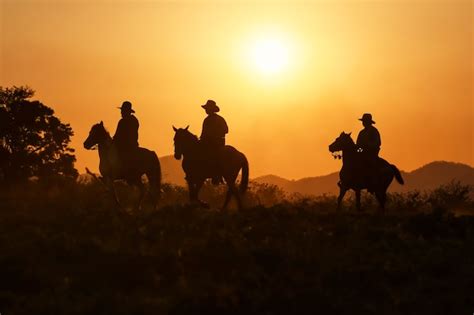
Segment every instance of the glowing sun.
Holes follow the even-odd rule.
[[[254,65],[259,72],[263,74],[275,74],[280,72],[287,68],[289,61],[289,54],[288,45],[280,39],[276,38],[263,38],[255,41],[252,47],[251,52],[251,59]]]

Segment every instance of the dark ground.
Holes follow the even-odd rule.
[[[392,196],[392,208],[383,216],[370,208],[361,214],[348,209],[338,213],[334,209],[334,198],[301,199],[270,206],[255,205],[242,212],[198,209],[184,206],[165,206],[156,212],[145,211],[131,215],[118,213],[97,187],[79,187],[75,184],[45,189],[40,185],[2,194],[0,201],[0,314],[11,314],[431,314],[473,314],[474,307],[474,216],[453,214],[453,210],[463,208],[465,213],[472,214],[472,201],[456,200],[444,204],[435,198],[447,200],[454,194]],[[182,191],[175,192],[174,198],[181,198]]]

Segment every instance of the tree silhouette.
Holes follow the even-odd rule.
[[[74,151],[69,145],[73,131],[69,124],[64,124],[54,114],[54,110],[38,101],[28,100],[34,95],[34,91],[27,87],[15,87],[9,88],[0,87],[0,179],[7,182],[20,181],[35,176],[42,178],[54,176],[60,176],[73,177],[77,176],[77,171],[74,167],[75,158]]]

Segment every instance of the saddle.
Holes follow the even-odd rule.
[[[370,154],[366,152],[359,152],[359,162],[361,166],[360,169],[363,180],[366,185],[369,192],[373,193],[376,187],[377,183],[377,172],[380,168],[382,159],[378,155]]]
[[[141,164],[140,157],[140,152],[145,148],[137,147],[131,148],[115,146],[115,150],[117,157],[118,164],[117,166],[120,171],[119,173],[123,176],[126,176],[135,173],[138,168],[139,168]]]
[[[222,154],[225,148],[225,145],[206,142],[201,141],[200,145],[202,164],[204,167],[206,173],[209,174],[212,179],[212,183],[216,185],[222,182],[222,176],[220,170],[219,163],[222,158]]]

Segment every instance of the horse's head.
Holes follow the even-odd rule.
[[[174,142],[175,151],[174,156],[177,160],[180,160],[183,154],[187,151],[190,146],[198,142],[198,138],[188,130],[189,126],[188,126],[184,128],[177,128],[173,126],[173,130],[175,131]]]
[[[349,148],[354,145],[354,143],[351,137],[351,133],[346,133],[342,132],[339,137],[335,139],[333,143],[329,145],[329,151],[332,153],[339,151],[344,151],[344,150]]]
[[[103,143],[105,141],[110,138],[110,136],[104,126],[102,120],[100,123],[93,125],[86,140],[84,142],[84,148],[89,150],[90,149],[95,145]]]

